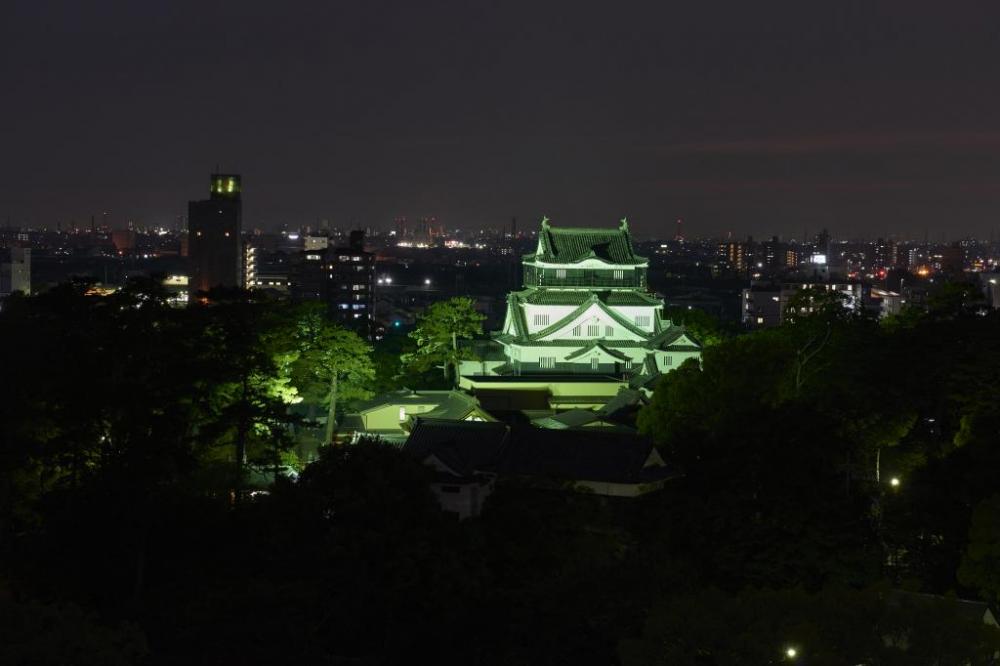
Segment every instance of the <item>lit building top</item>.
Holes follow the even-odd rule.
[[[574,228],[556,228],[551,226],[547,218],[543,218],[536,251],[523,257],[524,285],[528,287],[547,287],[588,290],[597,287],[624,289],[645,288],[648,260],[635,254],[626,220],[622,220],[618,228],[604,229]]]
[[[211,174],[211,192],[212,198],[239,198],[241,190],[241,180],[239,175],[235,174]]]

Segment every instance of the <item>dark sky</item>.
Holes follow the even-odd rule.
[[[800,235],[827,225],[837,236],[990,234],[1000,223],[1000,2],[685,1],[681,2],[436,2],[432,0],[328,2],[6,0],[0,4],[0,222],[68,223],[108,209],[114,222],[168,223],[186,210],[186,200],[205,196],[214,165],[244,174],[245,222],[250,226],[299,225],[326,218],[334,224],[388,226],[393,217],[434,215],[452,227],[506,223],[514,214],[525,227],[545,214],[561,225],[606,225],[626,214],[639,234],[671,233],[674,219],[683,216],[688,234]]]

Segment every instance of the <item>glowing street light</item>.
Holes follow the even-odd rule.
[[[897,488],[900,486],[901,482],[899,478],[897,477],[892,477],[890,480],[890,484],[892,488]]]
[[[789,659],[795,659],[798,654],[797,648],[790,646],[785,649],[785,656]]]
[[[428,286],[431,285],[431,279],[429,278],[425,278],[424,283],[424,284]]]

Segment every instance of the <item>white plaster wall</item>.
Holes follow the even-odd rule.
[[[652,332],[655,330],[655,322],[660,306],[655,305],[651,306],[621,306],[613,308],[618,314],[635,326],[635,317],[640,315],[648,317],[648,325],[638,327],[645,331]]]
[[[574,306],[550,305],[544,305],[524,304],[524,313],[529,333],[535,333],[548,327],[572,313],[577,308]],[[542,325],[534,325],[534,317],[537,314],[544,315],[549,314],[549,323]]]
[[[564,327],[544,337],[543,340],[579,340],[586,341],[595,338],[587,336],[586,326],[595,322],[599,327],[599,333],[597,338],[605,338],[605,327],[609,326],[614,328],[613,339],[628,340],[640,340],[644,338],[624,328],[605,313],[597,304],[594,304],[579,316],[575,318]],[[582,327],[580,337],[572,334],[573,328],[578,325]],[[618,307],[612,309],[619,311]]]

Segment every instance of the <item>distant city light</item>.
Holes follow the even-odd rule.
[[[796,648],[792,647],[788,647],[785,651],[785,655],[790,659],[794,659],[798,653]]]
[[[899,487],[901,482],[899,478],[897,477],[892,477],[890,480],[890,485],[895,488]]]
[[[429,278],[425,278],[424,283],[426,285],[431,285],[431,279]]]

